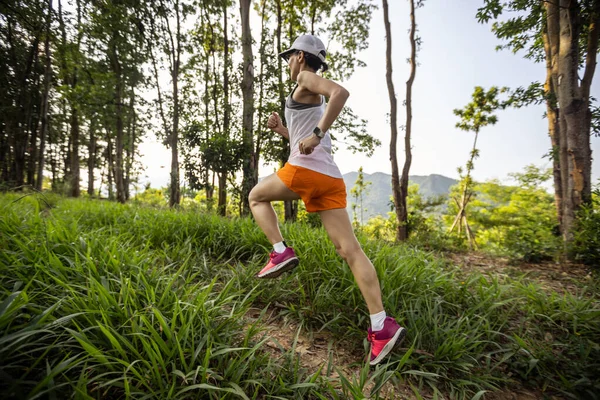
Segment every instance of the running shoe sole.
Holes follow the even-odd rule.
[[[279,277],[282,274],[293,269],[299,265],[299,259],[295,257],[287,260],[279,264],[262,275],[256,274],[257,278],[268,278],[270,279]]]
[[[406,329],[401,326],[392,338],[384,347],[379,354],[374,360],[370,361],[370,365],[377,365],[385,357],[392,351],[395,346],[400,344],[404,338],[406,334]]]

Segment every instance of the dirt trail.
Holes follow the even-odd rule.
[[[338,373],[334,366],[343,373],[348,380],[358,380],[366,353],[357,350],[356,343],[337,341],[327,332],[308,332],[300,328],[297,323],[285,319],[279,316],[279,309],[273,307],[262,317],[261,332],[257,339],[270,338],[266,345],[273,359],[283,358],[295,344],[295,352],[300,361],[300,365],[310,374],[314,374],[323,366],[321,373],[337,383],[336,387],[341,389]],[[549,263],[534,264],[530,263],[514,264],[505,259],[474,253],[468,254],[451,254],[445,255],[450,265],[458,267],[463,274],[480,273],[490,276],[513,277],[525,275],[526,279],[538,284],[545,290],[562,293],[566,291],[572,293],[580,292],[581,287],[593,279],[590,270],[584,266]],[[499,391],[486,393],[483,398],[487,400],[532,400],[543,399],[558,400],[562,398],[527,390],[520,386]],[[427,399],[433,398],[432,393],[426,390],[420,391],[418,397],[407,383],[394,384],[388,381],[379,393],[382,399],[403,399],[410,400],[422,398]],[[260,318],[261,310],[253,308],[247,315],[246,326],[256,322]],[[365,396],[370,395],[371,386],[364,391]],[[400,352],[408,350],[402,347],[395,350]],[[445,394],[445,398],[450,399],[449,394]]]

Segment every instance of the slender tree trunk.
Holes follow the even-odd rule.
[[[64,170],[62,184],[70,184],[72,179],[70,170],[71,166],[71,157],[72,153],[71,150],[71,146],[72,136],[70,132],[70,127],[65,127],[65,130],[69,132],[66,146],[60,146],[61,153],[59,153],[62,158],[63,162],[62,166]],[[66,108],[66,103],[63,109],[63,115],[65,116],[67,115]]]
[[[314,1],[311,4],[311,35],[315,35],[315,31],[316,13],[317,7]]]
[[[116,188],[117,201],[121,203],[125,203],[125,195],[123,161],[124,137],[123,108],[123,75],[121,63],[117,48],[119,38],[116,34],[111,40],[108,51],[112,70],[116,79],[116,85],[114,94],[115,112],[115,126],[116,130],[115,134],[115,160],[114,165],[111,161],[111,167],[114,167],[113,171]],[[112,151],[111,156],[112,159]]]
[[[259,86],[258,126],[255,147],[254,151],[256,167],[253,172],[253,177],[255,184],[258,182],[260,159],[260,154],[262,147],[262,139],[264,126],[262,121],[266,118],[263,114],[264,88],[264,66],[267,61],[265,54],[266,31],[265,27],[266,17],[266,0],[261,0],[261,36],[259,53],[260,57]]]
[[[0,182],[4,184],[9,180],[8,175],[8,154],[9,156],[8,148],[9,150],[8,138],[4,124],[0,124]]]
[[[243,77],[241,86],[243,95],[243,142],[245,155],[243,163],[242,202],[242,215],[248,215],[250,212],[248,197],[250,191],[257,183],[254,179],[256,168],[257,170],[256,155],[254,152],[253,127],[254,103],[254,74],[252,44],[252,36],[250,28],[250,0],[240,0],[240,10],[242,26]]]
[[[388,4],[387,0],[383,0],[383,4],[384,22],[386,34],[386,78],[390,103],[390,125],[391,129],[390,152],[390,158],[392,169],[392,187],[393,197],[398,225],[396,232],[396,240],[400,241],[405,239],[406,230],[405,223],[402,219],[402,210],[406,207],[402,207],[402,195],[400,187],[399,170],[397,159],[397,139],[398,135],[397,124],[397,101],[392,76],[392,42],[389,18]],[[404,236],[400,233],[404,231]]]
[[[114,195],[113,182],[114,164],[113,151],[112,140],[110,137],[110,132],[107,128],[107,155],[106,159],[107,165],[107,184],[108,196],[109,200],[114,200],[115,196]]]
[[[45,60],[44,85],[42,97],[41,118],[40,137],[40,141],[37,164],[37,175],[35,183],[35,188],[41,192],[43,185],[43,176],[45,157],[46,138],[48,134],[48,124],[49,98],[51,75],[51,61],[50,38],[52,15],[52,0],[48,0],[48,12],[46,20],[46,35],[44,43]]]
[[[280,116],[284,125],[288,125],[285,119],[285,101],[286,97],[284,91],[283,74],[285,73],[282,69],[282,61],[281,57],[277,57],[278,65],[278,83],[280,107]],[[282,30],[283,24],[281,0],[277,0],[277,27],[276,31],[277,41],[277,50],[278,54],[282,52]],[[296,220],[298,208],[297,201],[284,201],[284,220],[287,222]],[[286,139],[281,137],[282,151],[280,158],[280,163],[282,167],[287,160],[290,152],[289,143]],[[293,25],[291,21],[294,15],[290,14],[290,23],[289,28],[290,44],[292,43]],[[293,0],[292,0],[291,6],[293,9]]]
[[[170,204],[170,208],[180,204],[179,164],[178,157],[178,147],[179,135],[178,135],[180,112],[180,107],[178,87],[178,82],[180,66],[181,44],[181,17],[181,13],[179,1],[175,1],[176,21],[176,45],[173,41],[173,35],[169,32],[171,40],[171,45],[173,60],[172,78],[173,96],[173,123],[170,141],[172,159],[171,164]]]
[[[36,166],[38,159],[37,155],[38,151],[37,141],[38,139],[38,131],[40,124],[43,99],[37,99],[36,103],[39,104],[39,108],[35,110],[32,108],[29,118],[30,121],[29,130],[31,132],[29,142],[29,155],[28,159],[27,182],[31,187],[35,187],[35,174],[37,169]],[[37,75],[35,87],[39,87],[39,81]],[[36,64],[39,68],[39,59],[36,55]],[[31,114],[36,114],[34,119]]]
[[[467,174],[464,180],[460,202],[456,202],[459,208],[459,211],[450,229],[451,233],[457,226],[460,234],[462,225],[464,224],[470,248],[473,249],[474,245],[474,236],[469,226],[467,217],[466,208],[473,194],[471,190],[472,180],[470,176],[477,148],[476,147],[479,130],[476,128],[473,146],[470,158],[467,164]]]
[[[207,49],[206,53],[206,61],[204,74],[205,86],[204,104],[205,106],[204,113],[205,111],[205,123],[208,127],[210,118],[209,107],[210,102],[208,93],[209,93],[210,58],[210,54]],[[210,171],[208,165],[205,165],[204,171],[205,175],[204,181],[205,181],[206,188],[207,206],[208,210],[212,210],[213,203],[214,185],[214,174],[213,177],[213,183],[210,182]],[[207,128],[205,131],[205,140],[208,141],[209,139],[209,132]]]
[[[80,165],[79,154],[80,132],[79,109],[77,103],[77,99],[71,103],[71,141],[72,145],[71,162],[71,197],[80,197]],[[76,57],[79,52],[80,44],[82,36],[81,28],[81,4],[80,0],[77,0],[77,20],[78,38],[75,51]],[[78,71],[77,62],[72,70],[69,79],[73,93],[77,91],[78,77]]]
[[[132,167],[134,162],[135,154],[135,144],[136,136],[135,138],[136,124],[136,114],[134,109],[135,93],[134,89],[132,88],[129,106],[130,111],[129,116],[128,124],[127,145],[126,149],[125,172],[125,197],[128,201],[130,197],[130,191],[131,175]]]
[[[399,186],[400,194],[400,217],[397,234],[397,240],[404,241],[408,239],[408,218],[407,201],[409,181],[409,173],[412,160],[411,142],[412,126],[412,88],[416,73],[416,57],[417,45],[415,37],[416,31],[415,9],[414,0],[410,0],[410,16],[411,24],[410,37],[411,49],[410,64],[411,66],[409,79],[406,83],[406,118],[405,145],[405,161]]]
[[[51,177],[51,186],[52,190],[56,190],[57,189],[58,181],[58,157],[57,152],[56,145],[52,145],[51,141],[49,140],[50,144],[51,144],[50,151],[50,155]],[[51,139],[51,136],[48,138]]]
[[[88,187],[87,192],[90,196],[94,196],[94,171],[96,163],[96,148],[95,121],[94,117],[90,122],[89,132],[90,138],[89,137],[88,151],[89,155],[88,160]]]
[[[71,164],[70,171],[70,175],[71,179],[70,184],[70,193],[71,197],[80,197],[80,176],[79,143],[80,130],[79,127],[79,116],[78,109],[74,104],[71,111],[71,153],[70,160]]]
[[[223,111],[223,131],[222,133],[227,140],[229,136],[230,112],[229,85],[229,50],[228,27],[227,5],[225,3],[223,9],[224,58],[223,81],[224,102]],[[218,211],[220,215],[224,216],[226,215],[227,195],[227,186],[226,188],[228,171],[225,165],[221,165],[222,170],[218,173],[219,186]],[[215,117],[217,114],[215,109],[215,111]]]
[[[27,133],[27,139],[25,143],[25,152],[26,178],[25,183],[33,188],[34,184],[35,164],[37,160],[36,154],[37,152],[37,130],[39,125],[40,111],[37,106],[41,104],[41,99],[37,98],[40,91],[39,78],[40,74],[34,73],[31,77],[30,89],[28,91],[25,102],[25,129]],[[39,59],[39,51],[35,49],[32,64],[32,70],[40,70]]]

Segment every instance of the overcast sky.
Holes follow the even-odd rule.
[[[500,42],[491,31],[491,26],[478,24],[475,15],[483,0],[427,0],[424,7],[417,10],[416,17],[420,37],[423,43],[418,55],[419,63],[413,88],[413,127],[412,136],[413,158],[410,175],[439,174],[458,179],[457,167],[465,165],[472,147],[474,134],[454,128],[458,118],[453,113],[454,109],[463,107],[470,101],[474,86],[506,86],[514,88],[545,79],[545,67],[505,50],[496,52],[495,48]],[[356,171],[361,165],[366,173],[382,172],[391,173],[389,158],[390,127],[386,116],[390,110],[385,74],[385,34],[382,9],[379,5],[372,18],[369,48],[359,56],[368,66],[358,70],[350,80],[342,83],[351,93],[347,103],[359,117],[368,120],[368,132],[381,140],[382,144],[371,158],[346,151],[342,144],[334,157],[343,173]],[[545,105],[501,111],[497,112],[498,124],[483,128],[479,136],[480,158],[475,161],[474,178],[480,181],[496,178],[508,184],[508,173],[522,171],[528,163],[550,168],[551,161],[543,156],[550,150],[550,140],[547,134],[547,120],[543,118]],[[405,110],[403,106],[409,69],[406,59],[410,55],[408,1],[389,1],[392,33],[394,80],[398,101],[398,125],[405,125]],[[169,179],[170,153],[150,137],[141,146],[147,176],[153,187],[165,186]],[[600,77],[597,69],[591,91],[593,97],[600,98]],[[400,169],[404,161],[403,131],[399,131],[398,152]],[[595,184],[600,177],[600,162],[594,161],[591,173]],[[600,154],[600,138],[592,137],[592,155]],[[273,172],[275,165],[261,167],[260,175],[265,176]]]

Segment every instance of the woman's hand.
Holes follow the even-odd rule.
[[[314,148],[320,144],[320,139],[314,134],[309,137],[305,139],[302,140],[299,144],[299,149],[301,154],[306,155],[310,155],[314,150]]]
[[[284,138],[289,139],[289,133],[286,127],[282,125],[282,120],[277,112],[273,111],[271,115],[269,117],[267,122],[267,126],[268,128],[284,137]]]
[[[268,119],[267,126],[269,128],[273,131],[279,133],[283,127],[282,121],[280,117],[277,112],[273,111],[271,115],[270,115]]]

